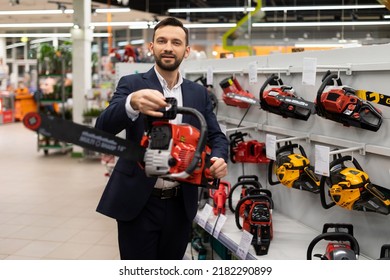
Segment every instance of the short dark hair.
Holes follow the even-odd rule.
[[[189,40],[188,36],[189,32],[187,28],[185,27],[184,26],[182,22],[176,18],[172,17],[169,17],[162,20],[154,27],[154,31],[152,40],[154,41],[156,30],[162,27],[169,26],[176,26],[182,28],[185,33],[186,37],[185,39],[186,41],[186,46],[190,45],[189,44]]]

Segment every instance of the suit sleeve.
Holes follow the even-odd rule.
[[[212,157],[216,157],[223,158],[228,163],[228,156],[229,142],[225,134],[221,130],[220,126],[218,122],[215,114],[213,111],[212,103],[208,93],[206,89],[204,89],[205,93],[205,97],[206,101],[205,102],[206,106],[205,107],[205,111],[204,115],[207,123],[208,129],[208,143],[212,150],[211,155]]]

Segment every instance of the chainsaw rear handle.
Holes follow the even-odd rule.
[[[307,158],[304,148],[300,145],[295,143],[296,144],[290,144],[292,143],[288,144],[278,148],[276,151],[276,157],[281,153],[287,151],[291,151],[291,155],[292,154],[294,153],[294,149],[298,148],[302,156],[306,157]],[[274,169],[273,171],[274,167],[275,160],[270,160],[268,167],[268,183],[271,185],[276,185],[281,183],[277,180],[278,181],[273,181]]]
[[[236,163],[236,161],[234,157],[234,148],[236,148],[238,144],[244,141],[244,136],[246,136],[249,134],[247,133],[243,133],[239,131],[229,135],[230,142],[229,145],[230,149],[229,153],[231,162],[234,163]]]
[[[322,79],[322,83],[319,88],[317,92],[316,100],[317,110],[316,110],[318,115],[323,116],[325,113],[325,111],[321,103],[321,97],[324,91],[326,86],[332,85],[336,84],[334,83],[336,82],[338,86],[342,86],[342,83],[340,77],[335,73],[331,73],[330,70],[328,70]]]
[[[222,186],[225,191],[227,195],[229,194],[231,189],[230,184],[228,181],[226,181],[219,179],[214,179],[213,185],[215,186],[214,188],[210,188],[209,191],[209,197],[213,199],[214,199],[214,195]]]
[[[269,204],[269,208],[271,209],[275,208],[273,206],[273,201],[269,196],[265,195],[255,195],[251,196],[247,196],[243,198],[238,202],[236,207],[237,211],[235,211],[235,219],[236,225],[241,231],[242,227],[240,223],[240,212],[239,210],[243,203],[244,204],[246,201],[251,200],[257,202],[268,202]]]
[[[353,237],[353,226],[352,224],[340,223],[325,223],[323,226],[322,234],[323,233],[329,232],[329,229],[336,229],[333,231],[340,232],[340,229],[346,229],[348,234],[352,235]]]
[[[385,244],[383,245],[382,245],[381,249],[380,256],[379,260],[390,260],[390,244]]]
[[[263,94],[268,85],[275,86],[279,86],[283,85],[283,83],[278,74],[272,74],[269,78],[268,77],[262,86],[259,93],[259,97],[260,101],[264,102],[264,99]]]
[[[329,177],[323,176],[321,177],[320,186],[320,196],[321,204],[324,209],[328,209],[336,205],[337,204],[333,201],[329,203],[327,203],[326,198],[326,194],[325,185],[327,182],[331,183],[331,178]],[[360,165],[356,159],[349,155],[344,156],[340,157],[334,159],[330,164],[329,169],[330,170],[334,167],[340,164],[342,164],[346,161],[351,161],[355,167],[356,168],[361,171],[363,171],[362,167]]]
[[[350,243],[350,246],[354,253],[357,259],[358,257],[360,252],[360,248],[358,243],[356,239],[353,235],[343,232],[327,232],[319,235],[312,240],[308,247],[307,252],[307,260],[312,260],[312,255],[313,249],[316,245],[316,244],[322,240],[331,241],[345,241]]]
[[[236,188],[237,188],[240,186],[241,186],[245,187],[249,185],[251,188],[258,189],[262,188],[261,183],[256,180],[241,180],[242,181],[238,181],[231,189],[228,196],[228,204],[229,208],[232,212],[233,213],[235,212],[235,208],[233,206],[233,194]],[[240,177],[238,178],[240,179]]]

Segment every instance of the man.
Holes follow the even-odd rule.
[[[118,226],[118,238],[121,259],[182,259],[184,255],[188,242],[193,219],[197,211],[198,188],[193,185],[167,181],[153,177],[147,177],[143,169],[136,163],[120,158],[113,171],[97,208],[98,212],[116,219]],[[168,106],[164,97],[175,97],[178,101],[178,106],[195,108],[204,116],[208,127],[208,142],[212,150],[211,154],[213,162],[210,168],[211,173],[214,178],[223,178],[227,173],[228,141],[226,137],[221,131],[215,115],[212,110],[212,104],[205,88],[201,85],[182,78],[179,71],[179,67],[183,59],[188,57],[190,50],[188,43],[188,31],[178,19],[168,18],[159,22],[154,29],[153,39],[149,47],[155,58],[155,66],[146,73],[123,76],[120,80],[110,104],[97,120],[95,127],[116,134],[125,129],[127,138],[139,143],[144,132],[145,116],[161,117],[162,113],[157,110]],[[190,115],[179,115],[173,122],[190,124],[194,126],[200,126]]]

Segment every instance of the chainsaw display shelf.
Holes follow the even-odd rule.
[[[248,253],[246,256],[246,260],[304,260],[306,259],[307,248],[310,243],[320,232],[313,229],[296,220],[290,218],[275,210],[272,212],[273,232],[273,238],[270,244],[267,255],[257,256],[253,246],[249,247]],[[230,251],[235,255],[240,243],[242,232],[236,227],[234,214],[226,212],[227,219],[216,239]],[[209,218],[204,228],[211,236],[217,217],[212,214]],[[315,251],[319,253],[324,253],[326,246],[326,242],[320,243],[316,246]],[[360,255],[359,260],[370,259],[366,256]],[[195,222],[199,223],[199,215],[196,215]]]
[[[211,59],[199,61],[185,61],[182,66],[187,79],[193,79],[201,74],[211,75],[218,102],[218,120],[229,130],[239,125],[243,131],[245,126],[252,139],[264,142],[267,134],[273,134],[279,139],[294,137],[302,137],[307,140],[300,140],[296,142],[303,146],[311,162],[315,163],[315,147],[319,145],[327,146],[331,149],[347,150],[343,155],[351,155],[357,159],[373,183],[390,190],[389,178],[390,140],[390,108],[380,104],[373,104],[382,111],[383,121],[378,131],[370,131],[359,127],[347,126],[319,115],[311,115],[307,121],[285,118],[262,109],[254,104],[248,109],[229,106],[223,101],[223,90],[218,84],[228,77],[234,75],[243,88],[259,99],[260,89],[271,73],[262,69],[267,68],[280,75],[285,85],[292,86],[296,93],[305,100],[315,102],[325,73],[329,70],[339,75],[343,85],[349,86],[353,89],[372,91],[389,95],[388,79],[390,72],[390,44],[365,46],[355,48],[314,51],[286,54],[274,54],[267,56],[240,57],[229,59]],[[228,163],[229,172],[225,179],[233,184],[242,173],[258,175],[262,185],[271,191],[277,212],[312,228],[319,233],[324,223],[350,223],[354,225],[355,236],[361,247],[361,253],[372,259],[378,258],[381,246],[388,242],[390,215],[343,209],[339,206],[324,210],[318,195],[290,189],[280,185],[270,186],[267,181],[266,168],[258,164],[234,164]],[[305,58],[315,59],[316,65],[312,83],[303,83]],[[255,82],[252,78],[249,69],[253,70],[253,62],[259,68]],[[275,243],[271,243],[269,251],[271,252]],[[291,247],[286,241],[286,251]]]
[[[241,130],[251,130],[280,135],[291,137],[299,137],[306,138],[306,142],[320,143],[338,147],[341,148],[354,148],[358,147],[359,153],[364,156],[367,153],[375,154],[390,157],[390,147],[386,146],[381,146],[346,140],[344,139],[311,133],[304,133],[294,130],[263,124],[254,123],[250,122],[242,122],[242,125],[239,129],[235,128],[228,129],[232,131]],[[239,120],[233,118],[223,117],[219,117],[218,120],[222,123],[230,125],[238,125]]]

